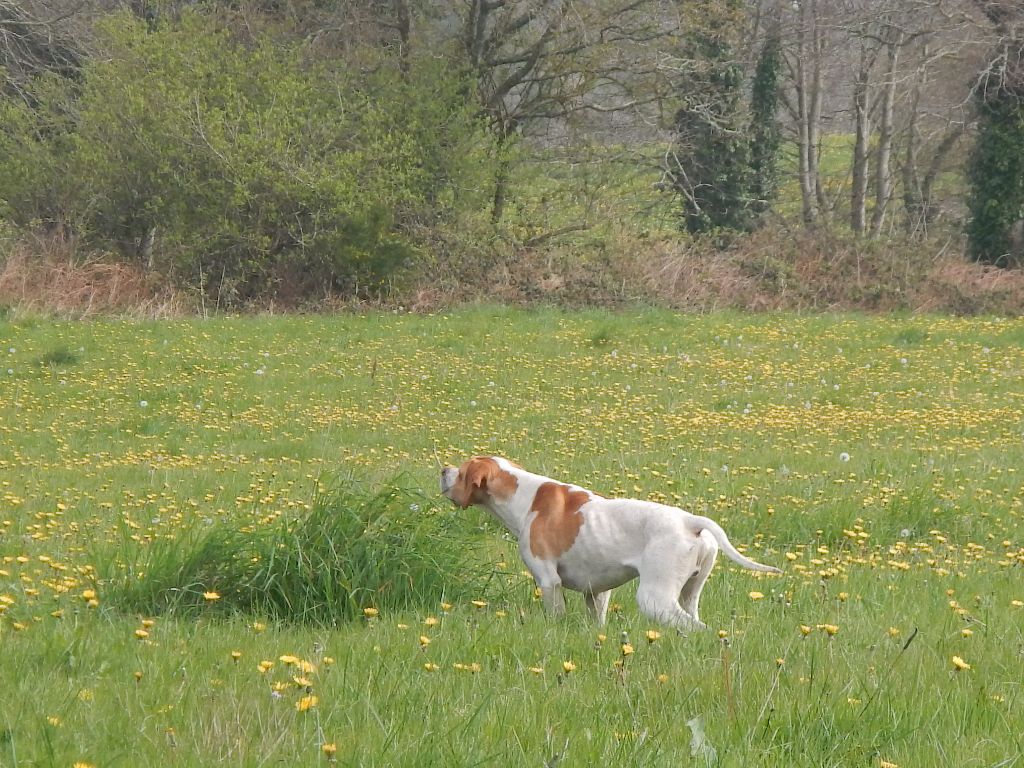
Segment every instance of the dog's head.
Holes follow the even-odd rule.
[[[486,505],[493,499],[506,499],[512,496],[518,486],[517,478],[495,458],[478,456],[468,460],[459,467],[446,467],[442,469],[440,484],[442,494],[462,508],[475,504]]]

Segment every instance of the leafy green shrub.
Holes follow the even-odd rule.
[[[469,600],[487,591],[489,571],[482,553],[469,539],[469,528],[458,511],[394,482],[373,493],[352,485],[320,498],[307,516],[257,528],[245,528],[222,521],[183,540],[156,542],[136,551],[131,564],[105,591],[112,603],[126,610],[153,613],[171,610],[190,612],[208,604],[203,593],[216,592],[216,607],[303,622],[330,623],[360,616],[363,607],[372,606],[388,611],[436,606],[440,600]]]
[[[385,69],[370,77],[348,69],[342,62],[315,61],[302,46],[260,39],[244,45],[206,17],[186,12],[153,28],[124,13],[105,19],[98,31],[102,55],[89,59],[78,84],[50,77],[36,82],[36,107],[5,102],[0,140],[0,167],[0,199],[10,215],[23,223],[47,218],[70,225],[95,247],[119,251],[229,304],[276,291],[295,294],[372,293],[416,254],[412,228],[472,208],[485,153],[479,150],[482,127],[460,94],[461,79],[426,61],[408,80]]]

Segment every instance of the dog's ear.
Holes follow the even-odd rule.
[[[476,457],[467,461],[460,467],[452,499],[463,509],[479,501],[479,492],[486,489],[487,481],[491,473],[490,462],[480,457]]]
[[[494,462],[483,458],[478,457],[470,460],[464,468],[465,476],[465,481],[468,488],[473,489],[477,488],[482,489],[486,488],[488,480],[495,470]]]

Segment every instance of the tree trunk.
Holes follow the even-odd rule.
[[[796,85],[797,99],[799,177],[802,202],[802,215],[804,223],[809,226],[816,222],[819,212],[816,194],[816,148],[815,133],[812,129],[814,109],[812,105],[817,100],[812,92],[812,78],[808,70],[811,59],[810,51],[814,46],[807,41],[812,32],[810,26],[811,15],[809,6],[813,4],[814,0],[809,3],[801,4],[801,23],[798,35],[797,81]]]
[[[884,222],[888,204],[892,194],[892,176],[891,167],[892,149],[895,132],[894,123],[896,80],[896,70],[902,37],[901,31],[895,39],[888,44],[888,55],[886,73],[886,79],[882,96],[881,111],[879,122],[879,132],[876,173],[875,205],[872,217],[872,235],[876,238],[880,235]]]
[[[855,141],[853,154],[851,196],[850,226],[853,232],[859,235],[865,231],[866,221],[866,200],[868,184],[870,127],[869,108],[869,72],[870,66],[862,50],[861,65],[854,85],[853,98],[853,106],[855,122]]]

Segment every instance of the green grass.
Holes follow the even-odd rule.
[[[705,765],[704,756],[691,756],[690,718],[701,716],[707,740],[723,766],[1010,766],[1024,762],[1022,489],[1024,324],[1022,320],[778,315],[681,316],[659,311],[561,313],[484,307],[431,317],[387,314],[190,321],[64,323],[12,316],[0,329],[0,766],[322,765],[324,743],[337,745],[336,764],[357,766],[494,765],[646,765]],[[703,595],[702,617],[712,629],[682,637],[639,616],[629,586],[619,590],[602,641],[575,595],[563,621],[547,619],[507,535],[479,510],[458,511],[438,498],[436,456],[452,463],[474,453],[506,454],[528,467],[602,492],[665,500],[714,517],[753,558],[786,568],[784,577],[760,577],[720,561]],[[636,652],[623,656],[622,632]],[[957,673],[954,655],[972,666]]]

